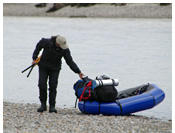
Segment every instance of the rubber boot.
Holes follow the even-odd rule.
[[[40,109],[39,107],[37,110],[37,112],[43,112],[47,110],[47,108],[46,103],[41,103]]]
[[[55,112],[56,113],[57,113],[57,109],[56,111],[55,106],[51,105],[49,108],[49,113]]]

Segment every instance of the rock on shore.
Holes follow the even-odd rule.
[[[38,8],[35,7],[36,3],[15,3],[17,4],[9,3],[4,3],[3,6],[3,15],[6,16],[43,16],[62,17],[97,17],[116,18],[172,18],[172,4],[165,6],[161,6],[157,3],[153,4],[149,3],[145,4],[146,3],[134,4],[127,4],[123,6],[117,6],[109,4],[97,4],[92,6],[86,7],[78,7],[64,6],[66,7],[60,9],[53,12],[47,13],[48,9],[52,7],[54,3],[47,4],[47,6],[46,7]]]
[[[130,133],[141,132],[145,133],[150,132],[156,133],[160,132],[165,133],[172,132],[172,121],[164,121],[153,118],[150,118],[142,116],[113,116],[95,115],[91,115],[83,114],[77,109],[63,108],[65,109],[57,108],[58,113],[50,113],[47,111],[43,113],[39,113],[35,110],[40,106],[36,104],[28,104],[20,103],[16,104],[16,103],[3,102],[3,133],[9,133],[14,132],[12,133],[23,132],[34,132],[41,133],[46,132],[50,133],[67,132],[74,132],[78,133],[83,132],[87,133],[88,132],[96,133],[97,132],[104,133],[111,132]]]

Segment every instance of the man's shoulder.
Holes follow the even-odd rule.
[[[50,38],[41,38],[40,42],[41,41],[44,42],[48,42],[52,39]]]
[[[52,42],[51,38],[41,38],[40,43],[43,47],[50,46],[54,45],[53,44],[53,40]]]

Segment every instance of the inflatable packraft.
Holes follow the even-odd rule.
[[[125,115],[141,111],[145,110],[150,109],[162,102],[165,97],[165,93],[155,84],[148,84],[150,83],[131,88],[118,92],[118,94],[116,98],[113,102],[102,102],[95,100],[81,100],[78,102],[78,106],[79,110],[83,113],[92,114],[114,115]],[[79,90],[78,94],[76,94],[79,99],[82,92],[82,90],[84,90],[86,86],[85,86],[81,88],[83,89],[81,90]],[[75,92],[77,90],[75,85],[74,84],[74,88]],[[95,88],[93,87],[92,87],[93,89]]]

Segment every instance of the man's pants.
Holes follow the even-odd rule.
[[[56,100],[56,98],[57,90],[56,90],[58,82],[58,78],[60,70],[57,71],[43,68],[41,67],[39,67],[39,84],[38,82],[39,90],[39,98],[41,102],[42,103],[46,103],[47,101],[47,81],[49,78],[49,102],[50,106],[55,106]]]

